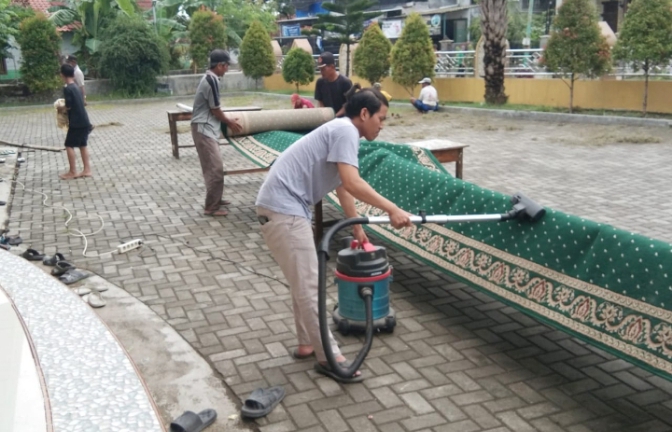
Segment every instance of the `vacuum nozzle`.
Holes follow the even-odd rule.
[[[518,192],[512,196],[511,201],[514,205],[512,210],[509,212],[510,218],[518,218],[530,220],[531,222],[535,222],[539,220],[544,216],[546,211],[543,207],[526,196],[522,192]]]

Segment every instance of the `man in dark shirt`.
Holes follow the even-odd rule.
[[[84,105],[84,99],[79,88],[75,82],[74,76],[75,72],[73,66],[66,63],[61,66],[61,76],[65,84],[63,91],[65,103],[65,107],[58,108],[62,111],[65,110],[68,114],[68,131],[66,136],[65,143],[69,165],[69,171],[59,176],[61,179],[66,180],[83,177],[92,177],[87,144],[89,132],[93,129]],[[80,148],[83,164],[83,169],[81,173],[76,173],[76,159],[75,148]]]
[[[345,94],[352,88],[352,81],[336,71],[335,60],[332,52],[323,52],[318,60],[318,66],[321,76],[317,81],[315,88],[315,98],[321,107],[331,107],[334,111],[337,117],[341,117],[344,113],[343,105],[345,104],[346,100]]]

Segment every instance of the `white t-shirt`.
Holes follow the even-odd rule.
[[[289,146],[274,162],[257,196],[256,205],[283,214],[304,217],[311,220],[312,215],[310,207],[322,199],[329,193],[341,185],[337,164],[341,162],[358,168],[359,132],[348,117],[335,119],[321,126]]]
[[[421,99],[422,103],[428,106],[436,106],[438,102],[438,94],[436,89],[431,85],[429,85],[421,89],[418,99]]]
[[[84,80],[84,75],[78,65],[76,65],[74,69],[74,80],[78,87],[82,87],[85,85]]]

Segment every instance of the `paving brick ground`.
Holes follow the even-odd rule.
[[[102,104],[90,106],[91,119],[98,125],[90,140],[95,179],[60,182],[57,174],[66,170],[65,154],[29,151],[17,177],[28,188],[42,191],[51,197],[47,204],[63,204],[78,218],[70,226],[88,233],[100,227],[99,214],[106,222],[101,232],[88,238],[87,258],[82,256],[83,239],[67,235],[63,209],[43,207],[43,196],[17,188],[12,202],[10,230],[21,235],[28,244],[52,254],[57,249],[71,256],[75,263],[107,278],[147,304],[185,337],[218,371],[235,394],[242,398],[258,386],[283,385],[289,393],[282,405],[259,423],[262,431],[460,431],[568,431],[672,431],[672,384],[551,328],[393,250],[389,250],[395,270],[393,305],[398,312],[399,325],[393,334],[378,336],[364,366],[368,379],[362,384],[343,386],[314,374],[311,361],[294,361],[289,354],[295,343],[290,298],[279,269],[263,245],[254,215],[253,201],[263,176],[246,175],[227,178],[227,195],[234,203],[228,218],[214,219],[202,216],[203,183],[195,150],[184,149],[180,161],[171,157],[165,110],[174,106],[175,99],[142,104]],[[540,123],[437,114],[422,116],[399,109],[403,117],[393,119],[381,138],[397,142],[443,137],[470,144],[465,157],[465,179],[507,193],[522,190],[545,205],[672,242],[672,146],[669,130]],[[60,147],[65,135],[56,129],[52,109],[0,110],[0,137],[5,140]],[[142,237],[151,248],[124,255],[102,255],[127,239]],[[287,99],[255,97],[227,99],[228,105],[262,104],[266,107],[288,106]],[[249,166],[234,150],[222,147],[229,168]],[[338,337],[346,353],[357,351],[360,343],[356,337]],[[662,141],[649,144],[625,144],[616,141]],[[183,133],[180,141],[189,143],[189,134]]]

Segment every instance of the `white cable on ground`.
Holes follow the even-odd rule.
[[[68,218],[64,224],[68,235],[70,236],[83,238],[84,244],[84,248],[82,254],[83,256],[88,258],[86,254],[88,247],[88,241],[87,236],[92,236],[102,231],[105,225],[104,220],[101,215],[95,214],[95,216],[99,218],[101,222],[100,228],[90,233],[86,234],[77,229],[68,227],[73,218],[80,219],[80,217],[74,217],[69,209],[61,205],[48,205],[47,202],[49,199],[48,195],[40,191],[26,188],[24,184],[17,180],[9,180],[21,186],[23,190],[43,195],[44,197],[42,204],[46,207],[63,209],[68,214]],[[101,256],[118,252],[114,250],[97,256]],[[72,231],[76,232],[77,234],[70,232]]]

